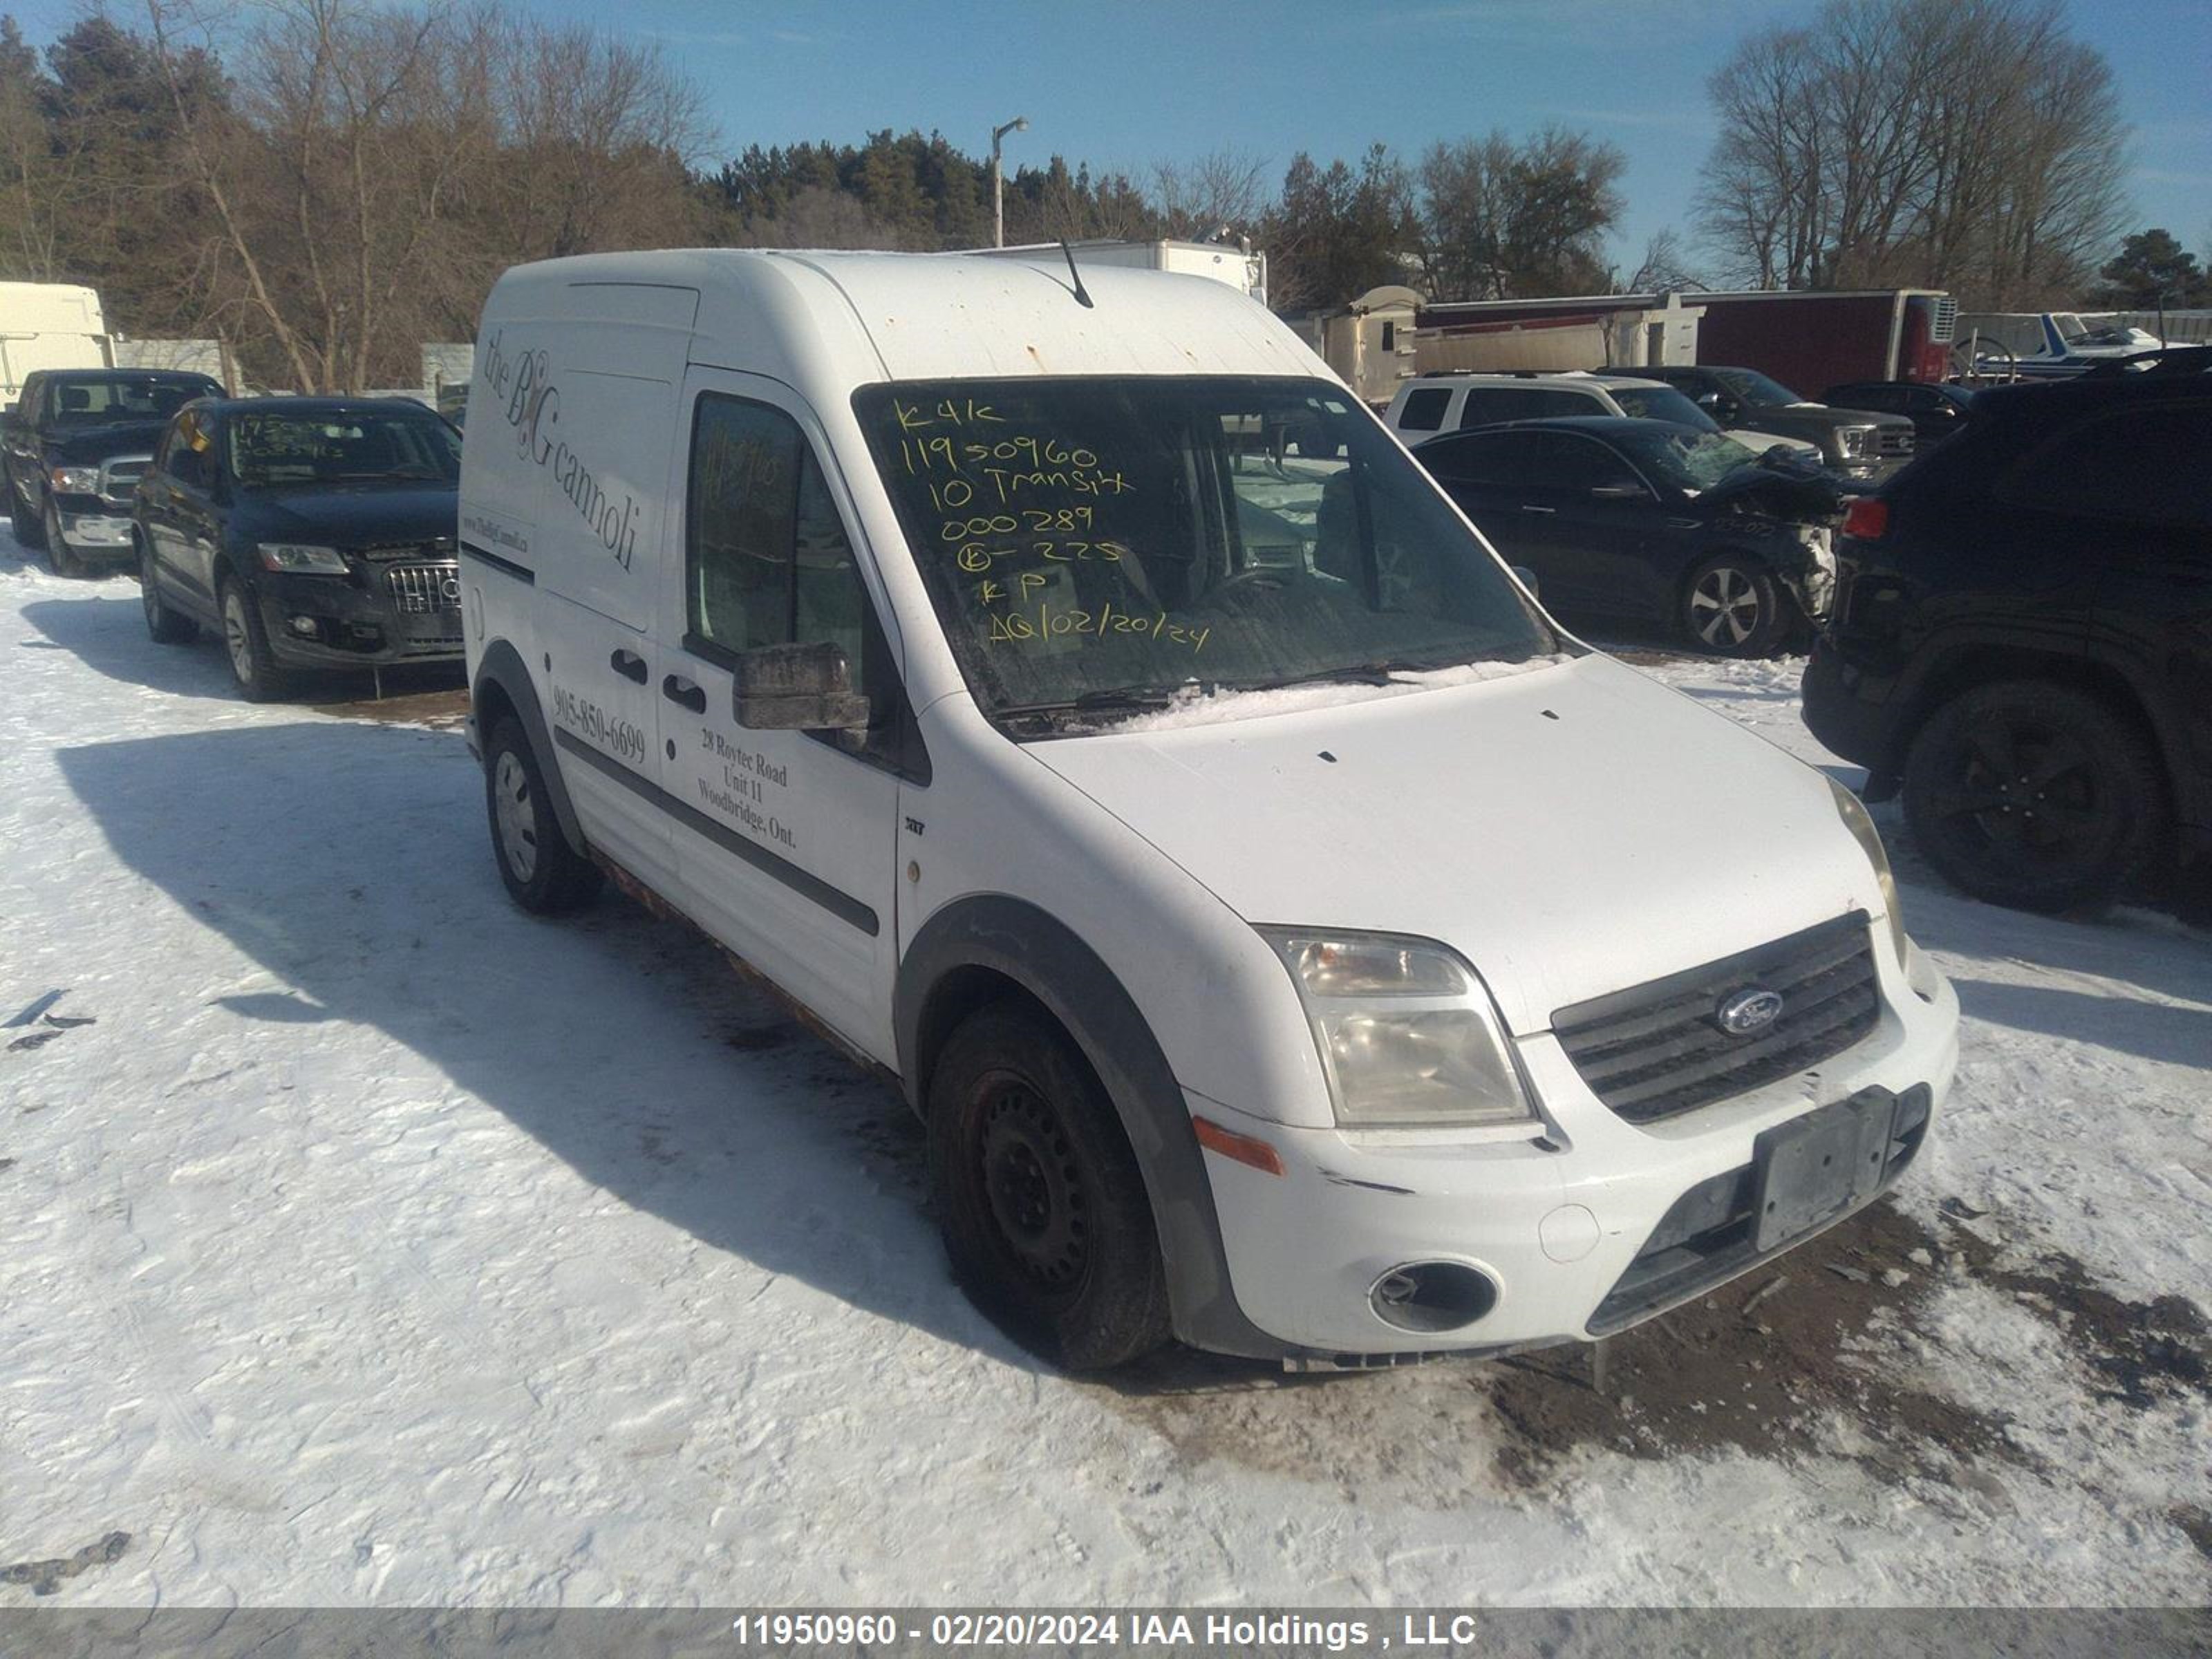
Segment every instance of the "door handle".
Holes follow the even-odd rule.
[[[1522,504],[1520,510],[1525,514],[1546,515],[1554,515],[1557,510],[1552,507]]]
[[[611,654],[611,665],[616,672],[640,685],[646,684],[649,674],[645,659],[636,653],[623,648],[617,648]]]
[[[693,713],[704,714],[707,706],[707,696],[702,688],[689,680],[671,673],[662,682],[663,695],[669,700],[688,708]]]

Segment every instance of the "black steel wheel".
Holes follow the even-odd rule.
[[[1166,1342],[1170,1331],[1165,1274],[1143,1177],[1109,1098],[1082,1055],[1059,1026],[1032,1004],[1009,1000],[972,1014],[948,1039],[929,1083],[931,1177],[939,1218],[956,1276],[981,1309],[1024,1344],[1072,1370],[1105,1370],[1125,1364]]]
[[[1917,847],[1946,879],[1975,896],[2008,906],[2047,912],[2094,906],[2118,896],[2154,866],[2166,842],[2168,813],[2164,781],[2154,750],[2137,727],[2090,694],[2042,682],[2007,682],[1976,688],[1940,708],[1913,739],[1904,768],[1902,799]]]
[[[605,877],[598,866],[569,846],[550,800],[538,759],[520,723],[511,716],[499,720],[486,742],[484,758],[488,818],[495,855],[502,881],[517,904],[533,914],[558,915],[588,903],[599,891]]]

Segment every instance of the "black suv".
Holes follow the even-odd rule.
[[[221,632],[239,688],[255,702],[288,696],[300,671],[461,659],[463,641],[456,554],[460,434],[427,407],[411,400],[283,398],[191,403],[175,416],[137,490],[135,526],[147,627],[158,643],[186,643],[204,624]]]
[[[1807,725],[1833,751],[1869,768],[1870,799],[1900,793],[1916,843],[1936,870],[1967,892],[2001,903],[2046,910],[2098,903],[2164,872],[2170,854],[2212,856],[2212,349],[2169,351],[2150,366],[1979,393],[1970,427],[1851,507],[1838,548],[1838,591],[1832,622],[1808,665],[1802,707]]]
[[[133,556],[130,520],[132,491],[167,422],[183,405],[197,398],[223,395],[223,387],[207,375],[183,371],[93,369],[34,372],[26,377],[18,402],[0,417],[12,530],[26,547],[46,549],[49,565],[58,574],[76,574],[94,562],[129,562]]]
[[[1651,366],[1634,371],[1639,375],[1664,381],[1684,392],[1725,428],[1744,428],[1811,442],[1820,447],[1824,465],[1856,483],[1876,482],[1903,465],[1914,453],[1916,436],[1913,422],[1901,416],[1814,404],[1756,370],[1735,366]]]

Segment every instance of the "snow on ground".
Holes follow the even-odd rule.
[[[2150,912],[2087,924],[2014,916],[1946,895],[1899,849],[1911,924],[1959,984],[1969,1018],[1960,1087],[1930,1153],[1887,1206],[1708,1302],[1621,1338],[1607,1396],[1591,1391],[1577,1353],[1321,1380],[1176,1354],[1121,1382],[1075,1382],[1038,1365],[971,1311],[951,1285],[920,1194],[918,1134],[900,1103],[743,988],[694,938],[615,898],[566,924],[526,918],[506,901],[485,844],[478,775],[457,732],[236,702],[216,647],[151,645],[130,581],[61,582],[0,541],[0,1564],[68,1564],[0,1577],[0,1602],[314,1605],[1073,1602],[2167,1603],[2203,1600],[2212,1540],[2205,1347],[2212,939]],[[1817,761],[1795,714],[1796,665],[1668,662],[1659,678]]]

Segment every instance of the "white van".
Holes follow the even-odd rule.
[[[981,258],[714,251],[588,256],[512,270],[486,305],[466,426],[459,530],[467,663],[495,854],[513,896],[537,912],[576,906],[611,869],[690,916],[854,1054],[894,1073],[927,1125],[935,1200],[957,1275],[992,1313],[1069,1366],[1115,1365],[1168,1340],[1316,1367],[1592,1340],[1695,1295],[1868,1203],[1921,1148],[1955,1066],[1956,1000],[1904,933],[1880,841],[1855,798],[1762,740],[1563,634],[1373,416],[1273,317],[1218,282]]]

